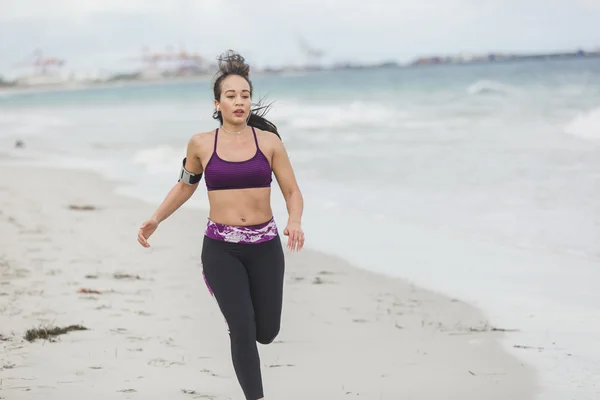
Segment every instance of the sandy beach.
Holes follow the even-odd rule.
[[[136,242],[137,227],[154,211],[154,206],[113,194],[114,184],[91,173],[72,170],[46,170],[0,166],[0,399],[104,399],[243,399],[230,361],[229,342],[223,318],[202,280],[200,254],[206,212],[184,208],[165,221],[151,239],[151,249],[144,249]],[[409,283],[364,271],[332,256],[307,249],[299,253],[288,253],[282,329],[274,344],[260,347],[266,399],[342,399],[355,398],[379,400],[422,399],[501,400],[533,399],[537,389],[535,372],[499,347],[498,338],[512,334],[497,327],[469,304],[415,287]],[[25,340],[28,329],[75,326],[85,327],[49,339]]]

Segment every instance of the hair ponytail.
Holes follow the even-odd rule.
[[[263,105],[259,102],[256,107],[251,111],[250,116],[248,120],[248,125],[262,130],[271,132],[278,136],[281,140],[281,137],[278,132],[276,125],[264,117],[268,112],[272,103],[267,105]]]
[[[250,87],[250,95],[252,98],[253,86],[249,76],[250,67],[245,61],[244,57],[236,53],[231,49],[224,54],[218,57],[218,63],[219,69],[215,77],[213,88],[215,100],[220,101],[222,91],[221,86],[222,81],[228,76],[232,75],[236,75],[240,76],[246,80]],[[270,121],[264,117],[268,112],[272,103],[266,105],[262,105],[260,100],[251,111],[247,122],[249,126],[274,133],[281,139],[276,126]],[[222,115],[220,111],[215,110],[213,113],[213,118],[218,120],[223,123]]]

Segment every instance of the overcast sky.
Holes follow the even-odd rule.
[[[595,49],[600,46],[600,0],[261,0],[0,0],[0,74],[13,75],[15,71],[13,64],[31,55],[35,49],[66,59],[70,70],[90,70],[105,68],[113,71],[130,69],[135,64],[126,58],[139,56],[144,45],[161,52],[170,44],[177,49],[181,46],[214,60],[219,53],[229,48],[239,51],[258,66],[303,62],[304,58],[297,38],[302,34],[312,46],[325,52],[325,61],[370,61],[393,60],[403,62],[418,56],[439,53],[490,51],[546,51],[579,48]]]

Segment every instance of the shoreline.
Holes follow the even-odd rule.
[[[36,399],[68,399],[84,395],[91,398],[199,398],[205,394],[216,399],[241,398],[229,358],[229,344],[223,321],[201,278],[199,260],[205,211],[183,207],[161,224],[150,240],[151,249],[143,249],[135,239],[139,224],[152,213],[154,206],[115,192],[116,184],[91,171],[47,169],[36,172],[36,182],[27,183],[27,168],[0,165],[0,235],[7,240],[0,253],[1,301],[0,323],[3,375],[0,397]],[[500,340],[511,332],[496,331],[477,308],[458,300],[356,267],[334,256],[306,248],[301,253],[286,252],[286,274],[282,331],[273,345],[260,347],[266,398],[298,399],[318,395],[324,398],[345,398],[349,393],[368,399],[433,398],[490,399],[533,399],[537,390],[537,372],[503,349]],[[26,330],[46,325],[61,326],[80,324],[88,329],[58,336],[56,342],[23,340]]]

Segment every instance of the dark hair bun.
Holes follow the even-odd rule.
[[[227,52],[218,57],[219,75],[238,75],[248,79],[249,77],[250,66],[246,63],[244,57],[237,53],[232,50],[228,50]]]

